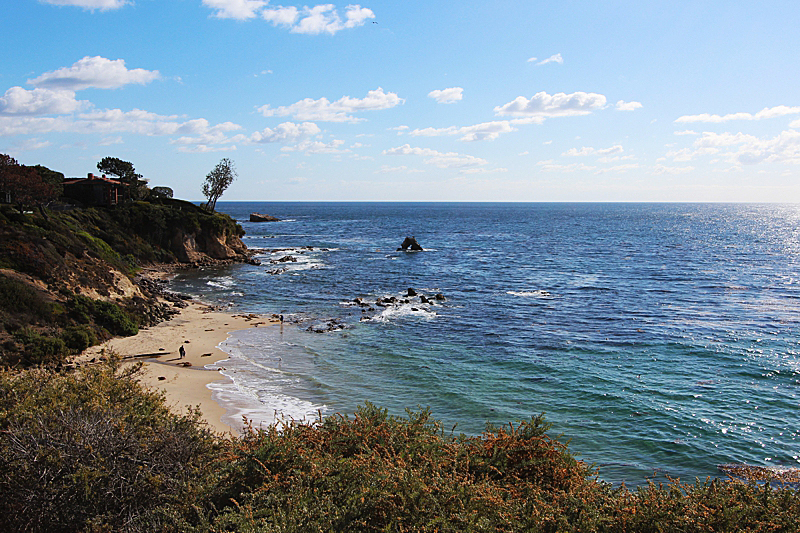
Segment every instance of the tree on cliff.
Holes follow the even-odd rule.
[[[98,171],[118,177],[120,181],[129,185],[129,189],[132,198],[137,199],[144,197],[147,181],[143,179],[141,174],[136,173],[135,169],[132,163],[113,157],[105,157],[97,165]]]
[[[232,182],[237,176],[233,161],[227,158],[223,158],[207,176],[202,188],[202,193],[209,200],[204,207],[213,212],[217,201]]]
[[[28,167],[20,164],[13,158],[5,154],[0,154],[0,198],[4,201],[15,204],[21,211],[28,207],[37,207],[41,208],[58,197],[59,192],[55,186],[46,180],[36,167]]]

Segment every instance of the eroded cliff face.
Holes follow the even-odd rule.
[[[175,255],[179,262],[191,264],[201,264],[220,260],[229,261],[244,261],[249,257],[247,248],[238,236],[231,235],[227,232],[216,233],[207,231],[195,232],[186,232],[181,229],[176,229],[170,243],[171,250]]]
[[[24,214],[0,205],[0,365],[25,365],[63,362],[65,356],[114,335],[132,335],[137,328],[154,324],[167,318],[174,312],[173,305],[162,300],[168,296],[159,286],[139,276],[141,269],[155,265],[172,264],[175,269],[248,261],[250,254],[241,239],[243,229],[227,215],[207,212],[188,202],[173,201],[167,204],[137,202],[112,209],[79,209],[63,212]]]

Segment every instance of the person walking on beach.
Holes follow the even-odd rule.
[[[185,356],[185,349],[183,345],[181,345],[179,349],[179,353],[180,357],[178,358],[183,359]]]

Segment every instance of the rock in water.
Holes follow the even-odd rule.
[[[280,221],[280,219],[276,217],[266,214],[250,213],[250,222],[267,222]]]
[[[398,248],[398,251],[405,251],[409,250],[416,251],[423,251],[423,248],[419,245],[414,236],[407,236],[402,243],[400,248]]]

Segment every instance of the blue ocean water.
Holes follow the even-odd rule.
[[[543,413],[579,457],[597,465],[601,480],[634,484],[663,473],[686,480],[720,475],[717,464],[746,463],[768,466],[800,466],[799,408],[800,373],[800,205],[682,204],[246,203],[220,202],[216,208],[233,216],[246,229],[245,244],[259,250],[260,266],[240,265],[182,273],[172,283],[174,289],[244,312],[284,314],[283,327],[255,328],[236,333],[224,344],[231,358],[218,364],[235,384],[216,386],[215,397],[229,408],[231,417],[270,422],[275,413],[298,418],[352,411],[366,399],[399,415],[407,408],[430,407],[434,416],[460,433],[479,434],[488,422],[501,424]],[[395,251],[406,235],[414,235],[426,251],[413,253]],[[423,304],[417,296],[402,304],[409,287],[430,298],[440,292],[447,300]],[[273,223],[249,223],[250,212],[268,213],[283,219]],[[373,302],[393,295],[401,302],[380,308]],[[361,308],[355,297],[373,305]]]

